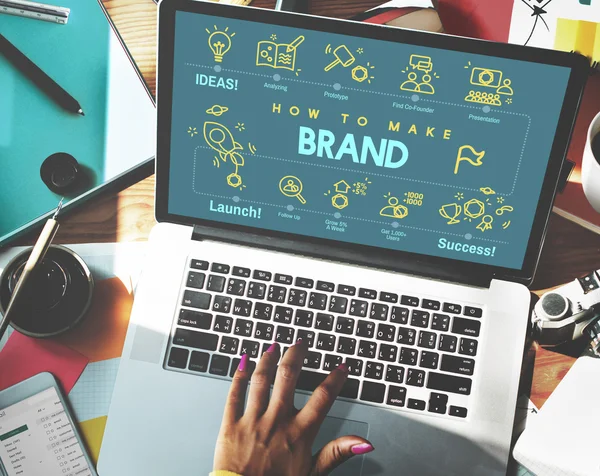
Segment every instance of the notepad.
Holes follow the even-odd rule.
[[[40,166],[48,156],[57,152],[65,152],[74,156],[83,168],[87,183],[79,195],[66,197],[67,209],[106,185],[153,159],[155,144],[156,115],[154,101],[108,20],[100,3],[93,0],[60,0],[60,6],[72,8],[68,25],[59,25],[16,16],[3,15],[0,22],[0,32],[80,103],[85,113],[85,118],[65,111],[43,93],[0,55],[0,223],[0,245],[46,216],[56,207],[60,197],[47,189],[40,177]]]

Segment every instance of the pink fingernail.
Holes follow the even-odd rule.
[[[248,354],[244,354],[241,358],[240,362],[238,366],[238,370],[242,372],[245,371],[247,365],[248,359]]]
[[[344,372],[348,372],[348,367],[346,363],[341,363],[337,368],[342,371]]]
[[[272,343],[269,348],[268,348],[266,352],[272,354],[270,353],[274,353],[278,348],[280,346],[276,343]]]
[[[303,340],[304,339],[300,338],[296,341],[296,345],[300,345],[303,341]]]
[[[372,452],[374,448],[371,444],[367,443],[360,443],[362,444],[355,445],[351,447],[351,452],[356,455],[360,455]]]

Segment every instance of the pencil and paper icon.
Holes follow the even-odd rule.
[[[297,48],[304,42],[305,37],[301,35],[289,43],[277,43],[268,40],[260,41],[257,46],[257,53],[256,66],[266,66],[278,69],[287,69],[294,72],[295,67]]]

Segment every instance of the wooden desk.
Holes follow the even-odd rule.
[[[56,240],[57,243],[110,242],[117,241],[145,241],[155,222],[153,214],[154,190],[154,177],[152,176],[118,193],[107,194],[87,204],[64,219]],[[592,269],[600,269],[600,236],[584,229],[558,216],[553,214],[533,289],[538,296],[545,290],[567,282]],[[151,90],[155,92],[156,58],[156,6],[152,0],[104,0],[105,5],[134,58]],[[581,350],[581,345],[569,346],[560,353],[540,348],[534,344],[533,348],[536,352],[531,398],[536,405],[541,406],[564,376]],[[328,0],[324,1],[313,1],[313,14],[346,18],[382,3],[382,0]],[[274,0],[254,0],[253,6],[271,8],[276,4]],[[31,244],[36,238],[34,233],[21,240],[19,244]]]

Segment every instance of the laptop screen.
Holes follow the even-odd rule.
[[[510,59],[178,11],[176,15],[168,210],[172,214],[224,223],[516,269],[521,270],[570,74],[571,68]]]

